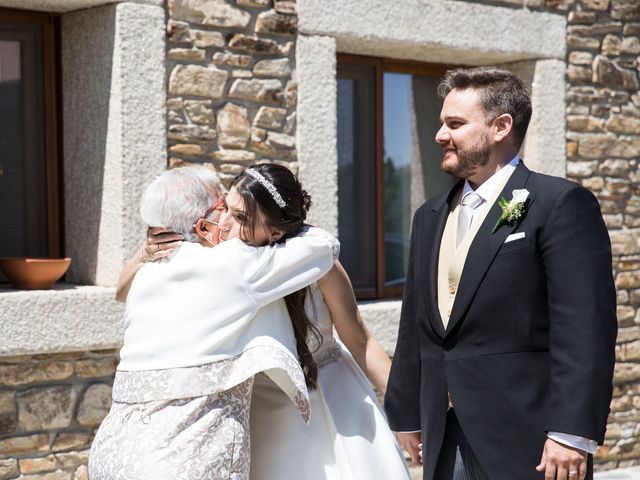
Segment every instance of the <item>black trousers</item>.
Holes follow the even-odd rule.
[[[450,409],[447,414],[446,427],[444,441],[439,455],[435,473],[435,480],[489,480],[487,476],[472,450],[461,428],[453,409]]]

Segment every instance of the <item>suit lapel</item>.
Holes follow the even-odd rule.
[[[428,319],[434,331],[442,338],[446,335],[443,322],[439,312],[437,296],[439,253],[443,234],[447,219],[455,194],[462,186],[462,180],[453,186],[445,196],[432,207],[432,215],[430,224],[428,225],[427,238],[433,238],[433,243],[429,251],[430,253],[427,261],[426,270],[429,279],[428,284],[428,298],[425,303],[428,309]]]
[[[506,224],[502,226],[492,235],[491,231],[503,211],[496,200],[477,233],[470,247],[463,270],[446,332],[447,335],[455,328],[468,308],[481,282],[500,248],[508,236],[516,228],[518,223],[512,225]],[[524,188],[531,171],[521,162],[511,176],[500,195],[510,200],[512,196],[512,190]],[[534,199],[530,193],[529,202],[529,209]]]

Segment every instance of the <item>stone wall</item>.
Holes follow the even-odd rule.
[[[614,257],[613,268],[618,294],[618,318],[619,328],[614,385],[614,394],[605,445],[598,450],[595,469],[604,470],[640,464],[640,268],[640,95],[639,91],[640,29],[640,2],[636,0],[510,0],[479,1],[470,0],[474,3],[487,3],[509,7],[557,12],[567,16],[567,127],[566,151],[567,157],[567,177],[589,188],[599,199],[603,215],[610,232]]]
[[[83,480],[87,478],[87,461],[90,445],[97,428],[109,409],[111,402],[111,390],[117,359],[114,351],[26,356],[0,358],[0,480],[19,478],[37,480]]]
[[[168,94],[168,141],[169,167],[195,162],[213,166],[227,183],[246,166],[260,161],[282,162],[296,171],[295,127],[296,86],[294,71],[294,50],[297,21],[295,0],[238,0],[232,3],[221,0],[168,0],[167,48]]]

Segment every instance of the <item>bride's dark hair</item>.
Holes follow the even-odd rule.
[[[254,232],[261,216],[266,225],[284,232],[278,243],[297,235],[304,226],[307,213],[311,205],[311,198],[288,168],[275,164],[262,164],[249,167],[235,178],[231,184],[242,198],[244,205],[244,217],[241,221],[241,237],[250,244],[256,245]],[[304,307],[309,288],[304,288],[286,296],[285,300],[294,330],[299,360],[304,373],[307,385],[311,390],[317,387],[318,368],[307,342],[309,334],[313,334],[320,343],[321,336],[306,314]],[[272,193],[256,178],[246,173],[249,169],[254,170],[275,187],[277,193]],[[277,195],[281,197],[280,203],[285,202],[284,206],[279,205]]]

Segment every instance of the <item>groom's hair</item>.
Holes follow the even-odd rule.
[[[438,95],[443,99],[454,89],[462,90],[469,89],[476,90],[479,94],[480,101],[488,121],[492,121],[498,116],[508,112],[513,119],[514,143],[518,149],[523,141],[528,127],[532,112],[530,96],[522,80],[512,72],[492,67],[474,67],[449,70],[438,86]]]

